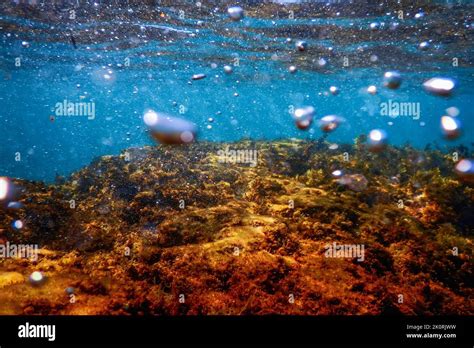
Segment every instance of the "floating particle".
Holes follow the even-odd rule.
[[[19,209],[23,208],[23,204],[21,202],[13,201],[8,203],[7,208],[12,209]]]
[[[372,85],[368,87],[367,90],[368,93],[374,95],[377,93],[377,89],[376,86]]]
[[[216,69],[217,68],[217,64],[215,63],[211,63],[211,67],[212,69]]]
[[[92,81],[99,85],[112,85],[116,80],[116,76],[115,72],[111,68],[103,66],[103,67],[96,69],[92,72]]]
[[[341,170],[335,170],[330,174],[334,177],[338,178],[342,176],[343,175],[343,171]]]
[[[284,40],[288,43],[291,43],[292,41],[292,39],[290,38],[286,38],[286,40]]]
[[[317,63],[319,63],[317,64],[321,67],[323,67],[327,65],[327,60],[324,58],[319,58]]]
[[[384,75],[384,86],[389,88],[392,89],[397,89],[401,85],[402,79],[400,73],[396,71],[387,71]]]
[[[290,66],[288,69],[291,74],[292,72],[292,74],[297,72],[297,68],[294,66]]]
[[[302,51],[301,52],[306,50],[308,45],[306,41],[300,40],[295,43],[295,46],[298,51]]]
[[[375,129],[371,131],[370,132],[368,136],[368,142],[369,150],[373,152],[379,152],[383,150],[386,147],[388,138],[387,134],[384,130],[380,129]]]
[[[460,110],[456,107],[450,107],[446,109],[447,114],[453,117],[457,117],[460,113]]]
[[[461,133],[461,124],[460,120],[454,117],[450,116],[442,116],[441,119],[441,127],[444,137],[450,140],[455,139],[459,137]]]
[[[208,129],[212,129],[212,125],[207,125],[206,128]]]
[[[235,92],[233,95],[234,97],[238,97],[239,95],[239,93]]]
[[[421,42],[418,47],[420,50],[424,51],[428,50],[430,46],[429,42],[423,41],[425,42]]]
[[[381,25],[377,22],[372,22],[371,24],[370,22],[369,28],[372,30],[377,30],[380,26]]]
[[[30,47],[30,43],[26,41],[22,41],[21,45],[23,46],[21,47],[28,48]]]
[[[34,286],[39,286],[43,284],[45,282],[46,278],[43,273],[38,271],[34,271],[29,277],[30,284]]]
[[[331,132],[339,127],[340,124],[344,122],[343,118],[336,115],[327,115],[320,119],[318,123],[321,130],[325,132]]]
[[[390,179],[391,183],[394,184],[399,184],[400,182],[400,180],[398,176],[392,176]]]
[[[414,17],[416,19],[420,19],[424,17],[425,16],[424,12],[419,12],[415,14]]]
[[[173,117],[163,113],[158,113],[152,110],[148,110],[143,117],[145,124],[147,125],[152,136],[158,141],[165,144],[181,144],[193,142],[197,134],[196,126],[192,123],[180,118]]]
[[[331,150],[335,150],[339,148],[338,144],[334,143],[332,144],[331,144],[327,147]]]
[[[12,228],[18,229],[22,229],[24,225],[22,221],[20,220],[15,220],[12,225],[14,227]]]
[[[330,93],[333,95],[338,95],[339,93],[339,88],[338,88],[335,86],[331,86],[329,89]]]
[[[225,65],[223,69],[226,74],[232,74],[233,70],[233,68],[231,66],[227,65]]]
[[[460,179],[465,181],[467,182],[474,183],[474,159],[462,159],[456,164],[455,169],[456,174],[458,175]]]
[[[394,30],[398,29],[398,28],[400,24],[397,22],[392,22],[391,24],[390,22],[389,28],[390,30]]]
[[[239,20],[243,19],[244,15],[244,11],[242,7],[238,6],[233,6],[228,8],[227,12],[230,18],[235,21],[239,21]]]
[[[423,127],[427,124],[425,122],[421,121],[420,124],[421,127]]]
[[[206,75],[201,73],[197,74],[195,74],[192,76],[192,80],[200,80],[206,78]]]
[[[314,116],[315,110],[312,106],[304,106],[306,107],[298,108],[296,109],[293,114],[293,118],[297,127],[300,129],[304,130],[308,128],[311,124]]]
[[[456,82],[451,78],[447,78],[435,77],[437,78],[432,78],[423,83],[423,86],[426,91],[436,95],[443,96],[447,96],[451,95],[454,90],[456,86]]]
[[[368,182],[364,175],[360,174],[350,174],[352,175],[345,174],[347,175],[343,175],[336,181],[340,184],[347,187],[352,190],[357,192],[361,192],[367,188]]]
[[[370,56],[369,60],[374,63],[378,61],[378,56],[374,54]]]
[[[208,117],[208,122],[213,123],[214,121],[214,120],[211,116],[209,119]]]

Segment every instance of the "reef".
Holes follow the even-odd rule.
[[[389,147],[381,153],[368,153],[362,138],[353,145],[329,146],[324,140],[314,141],[290,140],[271,142],[242,141],[234,143],[199,143],[177,146],[166,145],[127,149],[118,156],[107,156],[96,159],[88,166],[53,184],[16,179],[11,181],[19,191],[16,207],[0,206],[0,243],[39,245],[37,258],[0,258],[0,314],[125,315],[258,315],[274,314],[321,315],[403,314],[408,315],[473,314],[473,254],[474,186],[456,178],[452,156],[435,149],[418,150],[411,147]],[[364,246],[363,260],[352,257],[328,257],[327,247],[335,244]],[[42,272],[46,282],[34,285],[28,279],[32,272]],[[460,147],[459,156],[472,156],[472,151]],[[21,229],[11,224],[22,220]],[[336,178],[334,172],[345,177],[345,181]]]

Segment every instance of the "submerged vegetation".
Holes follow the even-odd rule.
[[[472,314],[473,256],[474,187],[458,179],[453,171],[453,159],[437,150],[389,147],[382,153],[369,153],[362,138],[354,145],[331,146],[327,142],[294,140],[270,142],[198,143],[189,145],[130,148],[120,155],[99,158],[88,166],[51,185],[23,180],[13,180],[19,196],[17,208],[0,206],[0,242],[39,244],[38,260],[22,258],[0,259],[0,314],[308,314]],[[363,245],[364,261],[349,257],[326,257],[327,245]],[[226,157],[224,162],[218,154],[225,148],[227,152],[240,149],[256,151],[257,166],[250,165],[245,158]],[[27,281],[31,272],[41,272],[47,281],[35,287]],[[473,157],[467,148],[458,152]],[[22,225],[11,225],[21,219]]]

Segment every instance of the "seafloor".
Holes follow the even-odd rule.
[[[328,143],[291,140],[275,142],[199,143],[187,146],[164,146],[129,149],[121,155],[101,157],[69,178],[58,178],[55,185],[19,180],[13,181],[20,190],[21,209],[0,208],[0,242],[40,244],[38,260],[12,258],[0,259],[0,314],[154,314],[158,315],[205,314],[310,314],[473,314],[473,252],[474,190],[471,184],[459,180],[454,173],[451,153],[445,154],[436,149],[416,150],[408,146],[388,149],[378,154],[369,153],[361,142],[328,151]],[[217,153],[226,147],[257,150],[258,164],[219,163]],[[327,258],[325,246],[333,244],[364,245],[366,258],[361,262],[353,258]],[[27,277],[34,271],[42,271],[48,280],[40,286],[32,286]],[[339,169],[356,179],[354,185],[339,182],[330,173]],[[472,151],[463,147],[456,149],[460,157],[472,157]],[[9,227],[17,218],[24,222],[22,230]]]

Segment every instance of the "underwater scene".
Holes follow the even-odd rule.
[[[228,1],[206,0],[1,0],[0,9],[0,315],[406,315],[473,315],[474,157],[474,3],[468,1],[342,0],[256,0]]]

